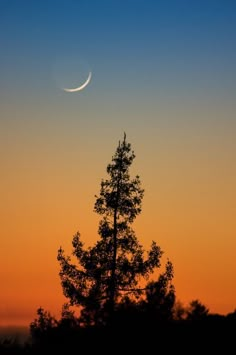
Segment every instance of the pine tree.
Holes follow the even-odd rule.
[[[160,260],[163,253],[160,247],[153,241],[149,251],[145,253],[144,249],[137,239],[131,226],[137,215],[141,213],[142,202],[144,191],[141,187],[140,177],[136,176],[131,180],[129,171],[135,157],[134,153],[124,134],[123,141],[119,143],[111,162],[107,167],[108,178],[101,181],[100,193],[95,202],[94,211],[101,216],[98,232],[101,237],[94,246],[85,250],[78,231],[74,236],[72,242],[73,249],[72,254],[77,260],[76,264],[72,263],[71,258],[65,255],[64,251],[61,247],[58,252],[58,260],[60,264],[60,277],[64,294],[70,301],[71,305],[81,306],[81,318],[85,324],[96,324],[105,323],[112,319],[116,306],[123,300],[128,298],[138,300],[145,292],[146,288],[142,281],[146,281],[156,268],[160,268]]]

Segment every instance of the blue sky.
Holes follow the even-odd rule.
[[[171,92],[175,95],[176,91],[195,94],[205,91],[210,94],[228,94],[235,89],[235,48],[234,44],[235,34],[235,1],[229,1],[146,1],[142,0],[86,1],[12,1],[1,1],[1,48],[1,66],[2,86],[22,86],[22,81],[31,86],[33,81],[45,88],[53,84],[50,80],[50,74],[58,58],[72,54],[81,55],[95,71],[100,86],[106,91],[105,84],[112,92],[118,89],[130,91],[137,89],[142,95],[147,89],[150,95],[153,89],[160,90],[160,94]]]

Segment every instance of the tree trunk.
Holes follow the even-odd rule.
[[[116,270],[117,250],[117,207],[114,212],[114,218],[113,225],[114,229],[113,242],[113,252],[112,265],[111,272],[110,299],[109,301],[110,305],[110,318],[112,323],[114,313],[115,303],[116,283]]]

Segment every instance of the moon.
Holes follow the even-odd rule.
[[[77,92],[82,90],[88,85],[91,80],[92,76],[92,72],[89,72],[88,78],[87,79],[81,86],[74,88],[64,88],[62,89],[66,92]]]

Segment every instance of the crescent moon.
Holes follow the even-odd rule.
[[[75,92],[83,90],[89,83],[91,79],[92,75],[92,71],[91,73],[90,71],[87,79],[81,86],[74,88],[63,88],[64,91],[69,92]]]

